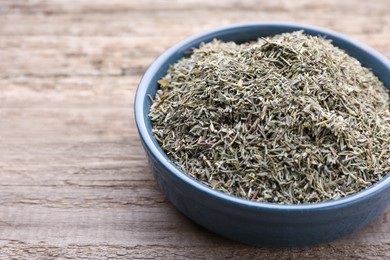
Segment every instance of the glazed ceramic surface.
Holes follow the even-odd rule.
[[[288,205],[255,202],[228,195],[207,186],[188,176],[174,165],[164,153],[158,144],[151,131],[151,123],[148,117],[148,113],[151,103],[148,95],[153,97],[158,87],[157,81],[166,74],[168,67],[184,56],[194,47],[198,47],[201,42],[207,42],[215,38],[225,41],[233,41],[240,43],[255,40],[260,37],[299,30],[303,30],[306,34],[322,36],[332,40],[333,44],[344,50],[374,72],[386,86],[390,89],[390,61],[374,50],[343,35],[326,29],[306,25],[287,23],[266,22],[258,23],[238,24],[204,33],[180,42],[165,52],[151,64],[140,81],[135,100],[135,114],[138,130],[147,155],[151,170],[160,188],[175,207],[191,219],[206,228],[220,235],[245,243],[258,246],[303,246],[331,241],[351,233],[367,225],[379,216],[386,208],[390,202],[390,178],[389,174],[381,181],[367,189],[358,193],[336,200],[312,204]]]

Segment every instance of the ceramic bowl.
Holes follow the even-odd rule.
[[[233,41],[240,43],[255,40],[260,37],[299,30],[303,30],[306,34],[322,36],[332,40],[333,44],[344,50],[374,72],[386,86],[390,88],[390,61],[376,51],[343,35],[330,30],[307,25],[277,22],[263,22],[232,25],[204,33],[185,40],[170,48],[153,62],[145,73],[139,84],[135,99],[135,117],[140,137],[146,151],[150,168],[160,188],[172,204],[182,213],[205,228],[225,237],[251,245],[284,247],[289,246],[303,246],[331,241],[349,234],[365,226],[377,218],[386,208],[390,202],[390,174],[375,185],[355,194],[335,200],[317,203],[289,205],[256,202],[229,195],[211,188],[199,182],[186,174],[172,163],[160,147],[152,133],[148,113],[151,103],[147,95],[154,96],[158,86],[157,81],[166,74],[169,65],[174,63],[194,47],[198,47],[201,42],[208,42],[215,38],[225,41]]]

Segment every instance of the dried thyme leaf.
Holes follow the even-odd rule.
[[[256,42],[240,44],[215,40],[209,43],[203,43],[198,49],[194,49],[190,57],[181,59],[170,67],[166,76],[159,80],[160,88],[157,92],[149,113],[155,137],[170,159],[186,173],[205,184],[222,192],[256,201],[280,203],[309,203],[335,199],[358,192],[377,182],[390,171],[390,103],[389,92],[373,73],[343,51],[333,46],[330,41],[319,37],[309,36],[300,31],[260,39]]]

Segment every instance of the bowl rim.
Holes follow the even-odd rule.
[[[212,188],[190,176],[176,166],[166,155],[154,139],[153,133],[147,130],[146,121],[144,114],[144,100],[146,99],[148,86],[152,83],[151,80],[153,76],[159,69],[171,56],[180,51],[186,46],[205,37],[209,37],[216,33],[227,33],[250,27],[262,27],[273,26],[289,28],[293,28],[299,30],[310,30],[337,38],[375,58],[385,65],[390,72],[390,61],[384,56],[377,51],[366,45],[335,31],[315,26],[304,24],[279,21],[265,21],[263,22],[255,22],[239,23],[221,27],[203,32],[187,38],[174,45],[161,54],[146,70],[139,83],[135,97],[134,107],[135,119],[138,131],[142,142],[149,155],[153,157],[158,162],[177,179],[214,198],[229,203],[237,204],[244,207],[254,208],[259,210],[301,212],[317,210],[323,210],[347,206],[358,202],[375,195],[390,187],[390,172],[385,175],[381,180],[371,186],[356,193],[337,199],[313,203],[293,204],[282,204],[267,202],[262,202],[254,201],[228,194]]]

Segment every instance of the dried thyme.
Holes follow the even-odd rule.
[[[321,37],[309,36],[300,31],[259,39],[255,42],[240,44],[216,40],[203,44],[188,57],[180,60],[169,68],[167,75],[159,80],[160,88],[157,92],[149,113],[155,137],[170,159],[187,174],[213,188],[229,194],[257,201],[280,203],[308,203],[336,199],[359,191],[368,187],[382,178],[390,171],[390,100],[388,91],[375,75],[356,60]]]

